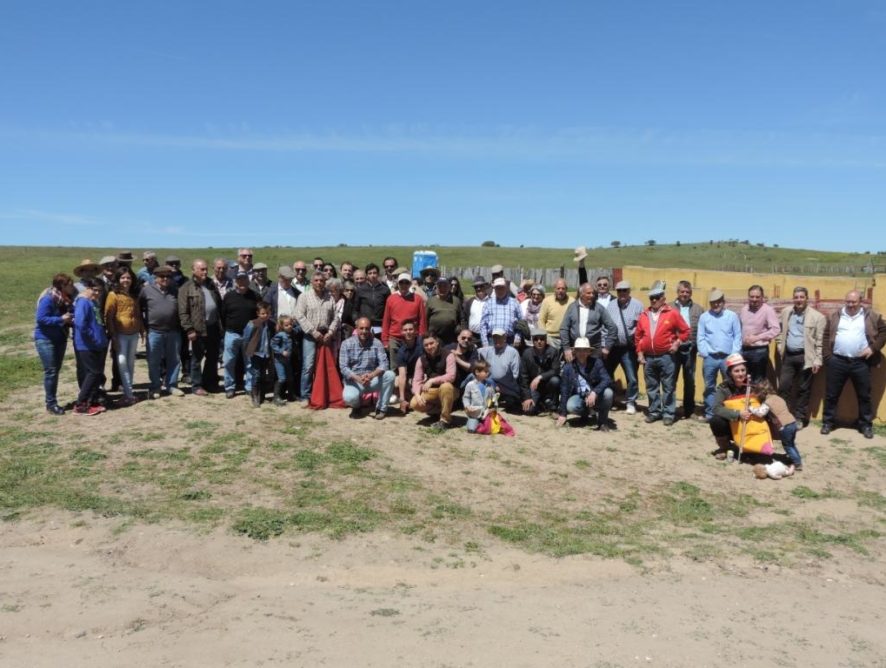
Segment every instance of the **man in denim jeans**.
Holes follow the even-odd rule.
[[[152,400],[160,397],[161,385],[165,385],[165,393],[180,397],[184,393],[177,387],[180,373],[180,351],[181,337],[178,310],[177,291],[171,281],[173,269],[166,265],[153,270],[154,283],[147,283],[142,287],[139,299],[145,325],[148,331],[147,346],[150,385],[149,396]]]
[[[249,288],[249,273],[240,270],[235,277],[235,289],[227,292],[222,301],[222,315],[224,334],[224,352],[223,357],[225,394],[227,399],[232,399],[235,395],[237,381],[246,365],[243,352],[244,348],[243,332],[246,326],[256,315],[256,307],[259,300],[258,295]],[[244,387],[248,394],[251,390],[248,375],[244,382]]]
[[[704,415],[701,419],[709,422],[713,416],[714,396],[717,385],[717,376],[719,372],[721,381],[726,379],[726,358],[730,355],[741,352],[741,326],[737,315],[725,307],[725,296],[722,290],[714,288],[710,293],[709,298],[710,309],[699,317],[697,335],[698,354],[703,358],[703,376],[705,384],[704,395]]]

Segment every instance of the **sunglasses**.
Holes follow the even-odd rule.
[[[253,257],[253,254],[240,254],[240,257]]]

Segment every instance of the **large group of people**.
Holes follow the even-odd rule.
[[[136,403],[134,372],[139,338],[146,343],[149,399],[184,395],[180,382],[198,397],[218,392],[233,400],[241,389],[259,407],[271,386],[275,405],[310,401],[319,368],[337,373],[351,417],[383,419],[392,411],[431,414],[438,430],[453,426],[452,412],[464,408],[468,430],[476,430],[482,402],[492,396],[503,411],[552,416],[562,426],[572,414],[604,433],[615,427],[609,412],[622,408],[628,416],[638,414],[639,374],[643,373],[648,401],[644,421],[670,426],[683,417],[707,422],[716,440],[718,458],[732,446],[726,423],[753,419],[748,411],[724,407],[724,398],[749,387],[759,396],[778,396],[785,450],[796,466],[802,465],[795,443],[796,432],[808,425],[811,380],[824,370],[827,377],[821,434],[829,434],[836,426],[835,409],[846,381],[852,381],[858,400],[857,428],[868,439],[874,434],[869,370],[880,360],[886,332],[882,316],[862,304],[857,290],[847,293],[844,306],[827,317],[810,305],[807,288],[794,288],[793,303],[778,314],[766,301],[762,286],[752,285],[738,314],[726,308],[724,291],[712,288],[704,305],[694,302],[692,284],[680,280],[674,301],[667,300],[666,285],[658,280],[647,291],[648,305],[633,297],[630,281],[617,281],[611,294],[609,275],[589,281],[582,261],[579,265],[580,284],[574,297],[563,278],[555,282],[550,293],[530,280],[517,285],[506,278],[501,265],[471,279],[472,296],[464,296],[461,281],[429,266],[416,278],[392,256],[360,268],[347,261],[337,266],[319,257],[278,267],[273,281],[265,264],[254,263],[252,249],[240,248],[235,262],[194,258],[187,278],[177,256],[167,256],[162,265],[154,252],[146,251],[136,273],[131,252],[81,262],[71,274],[58,273],[37,301],[35,343],[43,367],[46,410],[60,416],[66,409],[57,398],[58,376],[69,340],[73,340],[79,391],[71,409],[75,415],[90,415]],[[695,362],[702,358],[703,408],[696,414]],[[621,367],[625,380],[623,403],[617,404],[614,374]],[[773,388],[766,383],[773,345],[778,373]],[[682,412],[677,410],[676,386],[683,373]],[[109,384],[104,372],[110,350],[112,377]]]

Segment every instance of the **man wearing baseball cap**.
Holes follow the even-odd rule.
[[[510,294],[507,281],[503,277],[499,276],[492,281],[493,295],[484,305],[483,313],[481,318],[480,335],[483,347],[489,345],[490,337],[493,330],[500,329],[504,330],[508,343],[513,343],[515,338],[515,326],[517,321],[521,319],[521,314],[518,301]]]

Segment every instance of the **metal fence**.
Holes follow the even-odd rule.
[[[521,267],[504,267],[504,276],[519,286],[524,280],[529,279],[533,280],[535,284],[540,284],[549,287],[561,278],[565,279],[568,287],[573,288],[579,286],[579,273],[576,267],[541,268]],[[483,276],[486,280],[490,280],[491,271],[489,266],[454,266],[440,265],[441,275],[458,277],[462,284],[463,289],[470,286],[475,276]],[[588,280],[592,281],[599,276],[608,276],[612,284],[614,273],[613,268],[586,267]]]

